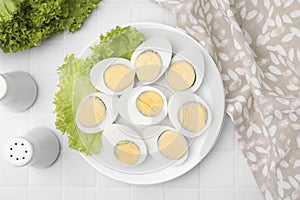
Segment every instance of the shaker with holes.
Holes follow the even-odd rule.
[[[17,137],[13,139],[8,142],[4,149],[4,155],[8,162],[12,165],[16,167],[29,166],[37,168],[44,168],[48,167],[53,164],[56,160],[59,154],[60,147],[59,142],[55,134],[50,130],[46,128],[34,128],[24,135]]]

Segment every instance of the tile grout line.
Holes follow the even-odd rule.
[[[27,187],[31,189],[31,171],[30,167],[27,167]],[[27,114],[29,118],[27,120],[27,130],[28,132],[31,128],[31,121],[32,113],[32,109],[30,108],[28,113]],[[30,49],[30,75],[32,72],[31,73],[32,69],[32,59],[31,59],[32,57],[31,52],[32,52]],[[26,189],[27,200],[29,200],[29,196],[30,190],[28,189]],[[37,101],[37,100],[38,99],[34,100]],[[36,98],[38,98],[37,96]]]
[[[200,175],[199,180],[200,178],[200,199],[204,199],[204,177],[203,179],[204,174],[203,167],[202,169],[201,164],[199,164]]]
[[[61,153],[62,158],[61,165],[61,174],[62,172],[61,181],[61,186],[62,194],[64,190],[65,192],[65,179],[64,166],[64,162],[65,152],[64,154],[62,150]],[[64,31],[63,40],[63,49],[64,47],[63,51],[65,55],[66,53],[66,31]],[[63,193],[61,196],[61,200],[63,200]],[[59,80],[58,81],[59,83]]]
[[[93,187],[73,186],[67,186],[63,188],[61,187],[63,186],[0,186],[0,189],[20,189],[28,190],[26,189],[44,190],[42,189],[49,190],[55,190],[64,189],[73,190],[77,189],[82,190],[97,190],[97,188]],[[169,192],[180,191],[199,191],[199,188],[178,188],[166,189],[166,190],[162,188],[151,188],[147,189],[143,188],[136,188],[135,191],[159,191],[163,192],[165,191]],[[216,192],[220,191],[225,192],[233,192],[236,190],[233,188],[226,188],[222,187],[224,188],[207,188],[202,191],[205,192]],[[102,187],[106,190],[118,190],[125,191],[130,189],[130,187]],[[254,193],[258,190],[254,188],[249,189],[245,188],[241,189],[242,192]]]

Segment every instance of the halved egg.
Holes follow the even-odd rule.
[[[133,89],[128,99],[128,114],[132,123],[139,125],[149,125],[156,124],[162,121],[167,115],[167,100],[165,96],[162,91],[154,87],[148,86],[144,86]]]
[[[159,79],[164,73],[167,69],[170,63],[172,55],[172,47],[170,41],[165,38],[161,37],[154,37],[148,39],[141,44],[134,52],[131,59],[132,65],[134,66],[138,79],[145,84],[151,83]]]
[[[207,130],[211,122],[212,118],[211,112],[209,107],[205,101],[195,94],[186,91],[184,92],[179,92],[171,97],[169,101],[168,107],[168,111],[170,120],[176,129],[180,131],[184,136],[191,138],[198,137]]]
[[[194,92],[199,88],[203,80],[205,72],[204,60],[202,54],[198,51],[192,48],[186,48],[177,54],[172,58],[170,66],[165,74],[165,79],[168,84],[173,90],[178,91],[190,90]]]
[[[82,131],[86,133],[96,133],[103,130],[106,126],[111,124],[116,118],[118,114],[117,110],[117,106],[115,105],[118,101],[117,97],[110,96],[100,93],[93,93],[85,97],[80,103],[77,109],[75,118],[76,124],[78,128]]]
[[[184,136],[180,134],[177,130],[171,127],[165,126],[154,126],[146,128],[143,134],[144,141],[146,142],[148,149],[149,154],[151,154],[155,159],[165,161],[172,161],[176,163],[176,164],[180,164],[182,163],[187,159],[188,155],[188,144]]]
[[[111,95],[119,95],[123,93],[128,89],[132,88],[134,83],[134,78],[135,74],[134,67],[132,66],[130,61],[122,58],[109,58],[101,61],[96,64],[92,69],[90,73],[90,79],[95,88],[104,93]]]
[[[105,148],[109,154],[115,158],[115,160],[125,166],[131,167],[136,166],[142,163],[146,159],[147,153],[147,149],[145,144],[143,140],[135,131],[128,127],[124,125],[118,124],[114,124],[109,126],[103,131],[102,138],[103,148]]]

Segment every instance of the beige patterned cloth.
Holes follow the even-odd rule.
[[[226,92],[227,113],[231,116],[236,128],[237,138],[244,154],[260,188],[266,199],[300,199],[300,59],[300,0],[162,0],[161,4],[175,13],[177,21],[177,26],[185,31],[199,41],[209,52],[217,64],[222,76]]]

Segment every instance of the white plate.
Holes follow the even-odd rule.
[[[184,174],[190,170],[203,160],[211,150],[217,140],[222,128],[225,112],[225,96],[222,82],[220,74],[213,60],[203,47],[195,40],[181,31],[169,26],[155,23],[135,23],[133,24],[128,24],[144,34],[145,34],[146,38],[153,37],[165,37],[169,39],[172,44],[174,53],[179,53],[184,47],[197,48],[203,55],[206,69],[204,79],[202,84],[196,93],[204,100],[205,100],[211,109],[212,115],[212,119],[210,127],[200,137],[188,141],[190,145],[189,150],[189,155],[186,161],[182,165],[174,166],[170,166],[170,163],[165,163],[154,159],[148,156],[145,162],[136,167],[130,168],[123,167],[115,164],[114,159],[108,156],[103,147],[100,154],[91,156],[86,156],[82,154],[83,158],[91,165],[100,172],[114,179],[124,182],[134,184],[155,184],[171,180]],[[81,52],[80,57],[84,58],[92,53],[89,47],[99,42],[98,37]],[[127,121],[120,118],[118,122],[129,125]],[[142,127],[135,127],[136,132],[146,127],[140,126]],[[164,122],[168,125],[169,121]]]

